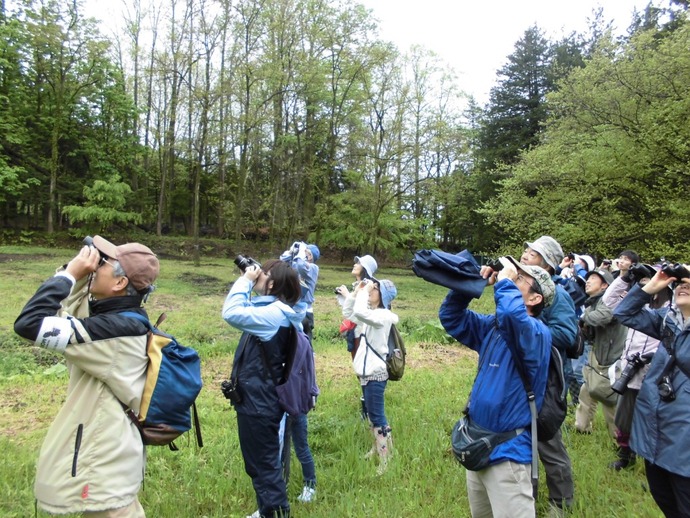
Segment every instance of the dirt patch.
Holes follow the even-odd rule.
[[[225,281],[213,276],[199,273],[186,272],[178,276],[178,279],[186,283],[194,286],[201,291],[203,295],[212,295],[225,294],[228,289],[227,281]]]

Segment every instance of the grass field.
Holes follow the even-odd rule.
[[[461,413],[476,370],[476,354],[449,339],[441,329],[436,315],[446,289],[422,281],[407,270],[381,268],[379,276],[394,280],[400,293],[394,304],[408,348],[408,364],[404,380],[389,383],[386,393],[386,410],[394,435],[394,455],[387,473],[381,477],[375,476],[375,466],[361,458],[371,445],[369,431],[359,417],[359,387],[338,329],[342,318],[332,289],[351,280],[350,265],[322,265],[315,303],[316,326],[314,343],[321,394],[317,408],[309,416],[310,444],[315,459],[318,480],[317,499],[309,505],[297,502],[302,480],[298,462],[293,455],[289,495],[294,516],[327,517],[460,517],[469,516],[464,469],[454,460],[449,448],[449,430]],[[191,438],[179,441],[180,452],[149,446],[145,485],[139,496],[149,517],[244,517],[256,509],[254,493],[243,467],[237,436],[235,414],[218,389],[221,381],[228,377],[239,334],[219,317],[227,289],[239,273],[229,259],[209,258],[197,267],[186,261],[162,260],[158,287],[146,307],[153,320],[164,310],[168,316],[162,328],[183,343],[197,348],[203,359],[204,388],[198,400],[205,446],[198,451]],[[40,283],[74,255],[72,250],[0,247],[0,446],[4,460],[0,467],[0,517],[25,517],[34,516],[33,480],[35,462],[45,433],[64,398],[68,378],[59,358],[18,339],[11,328],[15,317]],[[614,445],[607,436],[602,416],[598,414],[592,436],[572,434],[572,414],[565,423],[564,439],[572,458],[576,483],[576,502],[571,516],[590,517],[661,517],[647,490],[643,466],[639,462],[633,469],[618,474],[606,468],[614,458]],[[494,309],[490,290],[473,306],[484,313]],[[537,508],[539,516],[547,512],[546,490],[543,473]]]

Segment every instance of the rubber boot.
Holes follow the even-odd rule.
[[[369,427],[372,432],[374,439],[374,443],[369,451],[364,455],[364,459],[367,460],[371,459],[373,456],[377,454],[377,450],[376,433],[375,429],[373,427]]]
[[[388,464],[388,460],[392,453],[392,442],[391,427],[375,427],[374,432],[376,449],[379,456],[379,465],[377,469],[377,475],[382,475],[386,471]]]
[[[635,464],[636,458],[636,454],[628,447],[618,447],[617,452],[618,458],[619,459],[609,464],[609,468],[619,471],[626,468],[631,467]]]
[[[583,384],[580,391],[578,404],[576,408],[575,417],[575,428],[578,433],[588,434],[592,434],[592,425],[597,408],[597,401],[593,400],[589,394],[586,384]]]

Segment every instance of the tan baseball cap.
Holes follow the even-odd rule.
[[[159,273],[159,262],[155,254],[147,247],[139,243],[129,243],[117,246],[108,241],[100,236],[96,235],[93,239],[93,244],[102,254],[119,262],[129,280],[137,291],[141,291],[146,289],[151,286],[156,279]]]

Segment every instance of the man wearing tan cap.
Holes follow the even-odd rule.
[[[141,304],[151,291],[159,270],[158,259],[148,247],[134,242],[117,246],[97,235],[90,246],[84,246],[70,262],[54,276],[42,284],[15,321],[15,332],[38,345],[64,355],[70,376],[66,400],[49,429],[39,455],[34,490],[39,507],[52,514],[88,513],[89,517],[145,517],[137,496],[143,479],[144,463],[144,447],[137,428],[123,410],[123,405],[138,413],[148,361],[146,353],[148,327],[136,319],[120,314],[126,311],[147,315]]]
[[[530,473],[532,460],[531,413],[524,385],[517,369],[516,357],[520,358],[533,389],[537,408],[541,409],[546,385],[552,340],[550,329],[539,318],[540,313],[553,303],[555,286],[549,274],[542,267],[522,264],[512,257],[500,258],[502,269],[496,274],[487,266],[482,267],[481,276],[490,278],[494,288],[495,314],[486,315],[467,309],[472,297],[452,289],[446,297],[439,311],[439,318],[445,330],[456,340],[477,352],[479,356],[479,367],[465,412],[467,419],[493,435],[502,432],[514,432],[511,438],[499,443],[491,450],[488,467],[466,472],[466,483],[471,516],[535,516],[535,503]]]

